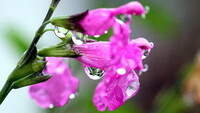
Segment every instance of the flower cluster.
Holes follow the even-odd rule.
[[[145,38],[139,38],[131,40],[130,37],[131,30],[130,25],[132,19],[131,15],[144,15],[146,12],[144,7],[138,2],[134,1],[117,8],[112,8],[108,9],[104,8],[86,11],[85,13],[80,14],[72,16],[70,18],[53,19],[50,23],[59,27],[63,27],[71,30],[81,32],[85,35],[94,36],[104,35],[111,27],[113,30],[113,36],[111,37],[109,42],[105,42],[87,41],[83,44],[73,44],[71,48],[74,51],[79,55],[75,59],[83,63],[86,73],[92,79],[96,80],[102,77],[104,78],[97,86],[94,94],[93,101],[98,110],[103,111],[107,108],[110,111],[116,110],[119,107],[124,104],[124,102],[135,95],[139,89],[140,84],[139,82],[139,78],[135,70],[139,70],[140,71],[144,70],[142,62],[143,58],[148,54],[153,47],[152,43],[148,42]],[[62,106],[66,104],[71,94],[75,94],[76,90],[78,86],[78,80],[73,77],[67,65],[63,62],[63,58],[47,58],[48,63],[44,72],[50,74],[54,75],[51,79],[45,82],[31,86],[30,91],[31,97],[37,101],[39,105],[45,108],[51,106]],[[129,19],[126,21],[121,21],[115,17],[119,15],[124,15]]]

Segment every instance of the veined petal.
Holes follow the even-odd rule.
[[[82,56],[75,58],[77,60],[88,66],[95,68],[98,68],[104,70],[112,64],[111,62],[110,53],[110,43],[108,42],[91,42],[93,43],[88,43],[80,45],[74,45],[73,48],[76,52],[77,51],[81,56],[82,54]]]
[[[94,98],[93,96],[93,101],[98,110],[103,111],[108,107],[108,110],[111,111],[115,110],[119,107],[124,104],[124,102],[135,95],[139,89],[139,82],[138,77],[136,73],[131,71],[127,72],[125,75],[121,75],[117,74],[115,69],[111,68],[106,72],[106,74],[102,82],[99,83],[95,91]]]
[[[31,86],[29,91],[32,98],[36,100],[36,101],[41,107],[46,108],[54,106],[56,107],[63,106],[68,102],[70,94],[75,94],[79,83],[78,79],[72,76],[72,74],[68,66],[62,61],[64,59],[62,58],[47,58],[48,64],[47,62],[47,66],[44,72],[49,74],[53,75],[49,80],[38,84],[34,85]]]

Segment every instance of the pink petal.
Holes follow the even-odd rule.
[[[73,77],[71,72],[68,66],[62,61],[64,59],[60,58],[47,58],[48,63],[47,64],[46,70],[43,72],[54,75],[47,81],[37,84],[31,86],[29,91],[32,98],[35,99],[38,104],[39,105],[44,108],[46,108],[54,106],[56,107],[63,106],[68,102],[70,94],[75,94],[79,83],[78,81],[79,80],[74,77]]]

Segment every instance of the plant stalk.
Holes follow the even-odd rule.
[[[53,13],[57,6],[60,1],[61,0],[52,0],[51,5],[50,3],[49,9],[42,23],[42,24],[36,32],[32,42],[31,43],[28,49],[24,55],[22,57],[19,62],[17,66],[22,65],[27,62],[27,60],[26,62],[27,58],[31,56],[32,54],[33,49],[35,49],[36,45],[38,42],[40,38],[43,34],[44,30],[46,26],[46,25],[50,23],[50,21],[49,21]],[[7,80],[0,92],[0,106],[1,104],[12,89],[12,85],[14,81]]]

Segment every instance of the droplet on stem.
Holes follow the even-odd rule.
[[[89,78],[93,80],[98,80],[104,76],[105,72],[103,70],[96,68],[89,67],[85,67],[85,71]]]

